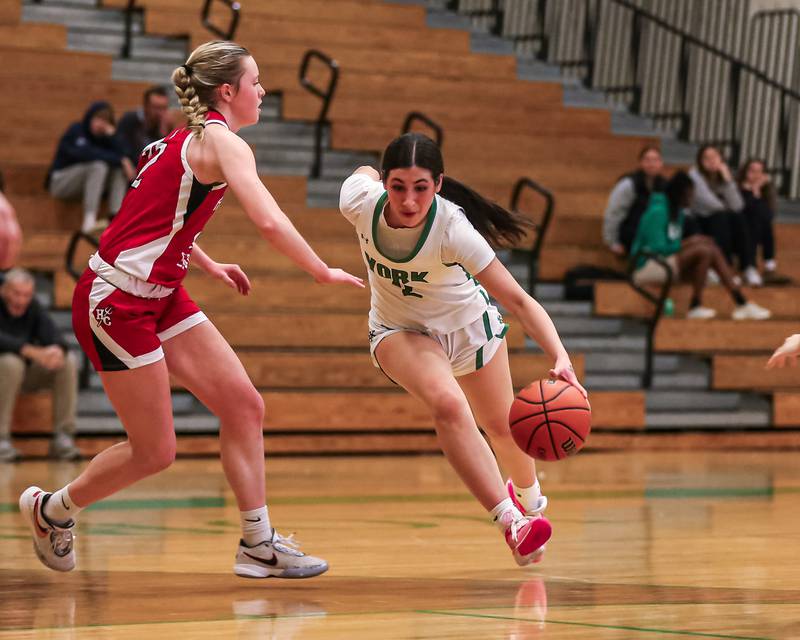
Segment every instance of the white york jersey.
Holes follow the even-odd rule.
[[[459,206],[436,194],[415,247],[403,258],[386,256],[381,250],[378,229],[388,197],[382,183],[364,174],[354,174],[344,182],[340,195],[340,210],[356,229],[367,270],[371,293],[370,324],[392,328],[406,328],[424,332],[449,333],[465,327],[480,317],[490,304],[488,294],[472,276],[486,268],[496,256],[493,249],[468,220]]]

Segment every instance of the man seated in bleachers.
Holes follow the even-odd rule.
[[[663,175],[663,161],[659,148],[652,146],[645,146],[639,154],[639,169],[622,177],[614,187],[610,195],[604,216],[603,229],[603,241],[616,256],[625,257],[629,252],[641,217],[647,206],[651,193],[663,191],[667,181]]]
[[[76,422],[77,394],[78,388],[76,359],[68,351],[65,343],[52,319],[34,298],[34,279],[30,273],[22,269],[10,269],[0,287],[0,396],[0,462],[12,462],[20,458],[20,453],[11,442],[10,435],[12,412],[20,392],[49,388],[53,390],[54,435],[50,444],[49,452],[52,457],[63,460],[73,460],[81,456],[73,438]]]
[[[166,136],[170,131],[169,101],[167,91],[161,86],[155,85],[146,90],[143,96],[143,104],[140,108],[126,112],[120,119],[117,128],[117,134],[127,156],[135,167],[138,163],[140,154],[147,145]]]
[[[113,217],[118,210],[130,182],[135,176],[135,166],[126,155],[116,135],[113,110],[108,102],[99,101],[91,104],[81,121],[71,124],[61,138],[48,174],[47,187],[53,197],[65,200],[80,199],[84,205],[82,230],[87,233],[98,229],[97,218],[103,194],[107,191],[109,214]]]

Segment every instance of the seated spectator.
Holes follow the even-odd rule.
[[[645,146],[639,154],[639,170],[621,177],[610,194],[603,221],[603,240],[612,252],[620,257],[629,253],[640,219],[647,206],[650,196],[654,192],[663,191],[666,181],[663,175],[663,161],[659,148],[652,146]]]
[[[12,412],[20,392],[51,388],[54,394],[53,414],[54,434],[49,450],[50,456],[64,460],[72,460],[81,456],[72,438],[75,428],[78,385],[76,361],[70,353],[52,320],[34,298],[34,280],[30,273],[21,269],[11,269],[6,275],[0,290],[0,397],[0,462],[11,462],[20,458],[20,452],[11,444],[10,433]]]
[[[0,270],[5,270],[11,268],[15,262],[17,256],[22,242],[22,236],[21,232],[14,209],[10,203],[5,197],[2,192],[2,188],[0,188]]]
[[[169,125],[169,101],[166,89],[161,86],[153,86],[146,90],[143,96],[143,107],[126,112],[120,119],[117,128],[117,134],[126,155],[135,167],[138,163],[140,154],[147,145],[166,136],[170,132]]]
[[[757,159],[749,159],[740,170],[738,176],[739,187],[744,203],[743,215],[748,228],[751,255],[756,257],[760,245],[764,264],[763,281],[768,284],[788,284],[791,279],[777,273],[777,265],[775,257],[775,246],[773,222],[777,206],[777,195],[768,175],[764,161]]]
[[[734,265],[733,256],[737,257],[739,270],[743,273],[748,284],[755,286],[762,284],[761,278],[755,267],[754,257],[750,251],[750,245],[742,211],[744,203],[728,167],[718,150],[710,145],[705,145],[698,150],[696,166],[689,171],[695,187],[691,210],[700,232],[713,238],[722,251],[729,264]]]
[[[125,155],[115,135],[113,110],[107,102],[98,101],[91,104],[82,121],[72,123],[60,140],[47,179],[47,188],[53,197],[65,200],[82,199],[84,212],[82,230],[87,233],[97,229],[97,217],[103,193],[108,191],[109,214],[113,217],[119,209],[129,183],[135,176],[135,166]]]
[[[702,297],[709,269],[714,268],[719,275],[723,284],[730,293],[736,306],[732,315],[733,319],[767,319],[772,314],[766,309],[746,300],[733,278],[733,273],[715,242],[705,235],[693,235],[683,240],[684,211],[692,200],[694,188],[692,179],[684,172],[679,171],[668,181],[664,193],[654,193],[641,219],[631,250],[635,268],[634,281],[637,285],[660,284],[666,281],[667,275],[665,269],[655,260],[639,253],[650,252],[665,259],[675,278],[692,284],[692,296],[687,317],[691,319],[709,319],[716,315],[715,310],[702,306]]]

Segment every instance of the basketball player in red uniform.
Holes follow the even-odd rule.
[[[76,287],[73,302],[73,327],[82,347],[89,356],[129,438],[97,455],[74,481],[52,494],[31,486],[20,497],[20,510],[31,528],[37,557],[52,570],[69,571],[76,566],[72,530],[77,512],[143,478],[167,468],[174,460],[176,448],[170,391],[170,377],[190,391],[220,419],[220,444],[223,467],[241,513],[242,534],[233,571],[245,577],[307,578],[327,571],[327,562],[300,552],[294,542],[272,529],[265,503],[263,437],[264,403],[232,349],[181,286],[191,258],[206,273],[247,295],[251,284],[238,265],[216,263],[196,245],[197,238],[220,203],[228,184],[265,239],[319,282],[363,287],[362,280],[341,270],[329,268],[305,242],[259,179],[252,150],[235,132],[258,121],[263,92],[256,63],[247,50],[231,42],[209,42],[197,48],[171,76],[189,124],[144,149],[136,176],[117,216],[101,237],[99,248]]]

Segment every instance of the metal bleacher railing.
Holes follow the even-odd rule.
[[[516,50],[557,65],[577,75],[588,88],[602,90],[628,105],[632,112],[650,118],[662,126],[673,129],[679,138],[695,143],[719,145],[734,167],[750,156],[766,160],[780,194],[789,198],[800,198],[800,146],[799,139],[800,93],[796,89],[800,35],[800,13],[796,10],[761,11],[751,14],[749,0],[721,0],[709,1],[677,0],[668,3],[644,0],[451,0],[448,7],[470,17],[488,31],[514,41]]]
[[[231,0],[204,0],[200,16],[200,22],[210,33],[224,40],[233,40],[240,20],[241,3]],[[124,59],[130,58],[132,53],[133,23],[135,15],[143,11],[142,7],[136,7],[136,0],[128,0],[125,10],[124,35],[123,44],[119,56]],[[228,8],[230,15],[230,21],[225,29],[221,28],[214,23],[211,18],[214,2],[219,2]]]

